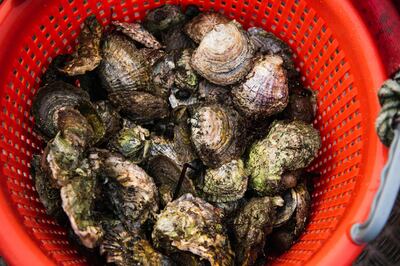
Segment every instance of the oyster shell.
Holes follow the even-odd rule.
[[[100,253],[106,255],[107,262],[120,266],[140,265],[163,266],[174,265],[172,261],[169,258],[155,250],[148,241],[138,236],[136,232],[128,232],[121,223],[116,221],[112,224],[107,226],[107,230],[100,248]]]
[[[221,14],[213,12],[206,13],[202,13],[195,17],[190,22],[185,25],[184,30],[187,35],[193,40],[197,43],[200,43],[203,39],[205,35],[215,28],[214,27],[220,24],[225,24],[230,22],[230,20]]]
[[[275,231],[270,235],[268,243],[268,247],[269,247],[278,255],[290,249],[291,247],[295,242],[295,238],[292,232],[289,231],[284,229],[280,229]]]
[[[40,87],[42,87],[47,84],[52,83],[56,81],[63,81],[67,83],[74,84],[75,81],[73,77],[71,77],[60,71],[60,69],[64,67],[66,63],[67,62],[71,60],[71,55],[57,55],[51,62],[46,71],[40,78],[41,78]]]
[[[293,120],[301,120],[307,123],[312,123],[316,115],[317,109],[317,104],[316,95],[313,91],[306,89],[299,90],[293,91],[289,98],[289,103],[286,110],[284,112],[286,118]]]
[[[211,265],[233,265],[233,253],[230,247],[229,241],[222,224],[221,215],[218,209],[201,199],[193,197],[191,194],[186,194],[176,200],[169,203],[166,207],[159,215],[152,234],[153,241],[156,247],[162,248],[167,252],[175,253],[178,250],[190,252],[201,257],[209,261]]]
[[[254,52],[253,48],[246,33],[234,21],[226,24],[220,24],[216,26],[208,33],[204,37],[199,46],[195,51],[192,56],[191,64],[194,70],[202,76],[213,83],[220,85],[229,85],[237,82],[243,78],[250,70],[252,66],[252,59]]]
[[[91,171],[88,162],[83,162],[80,174],[73,177],[70,182],[61,188],[62,207],[69,219],[72,229],[79,238],[84,246],[89,248],[93,248],[98,245],[104,233],[103,229],[97,220],[93,216],[93,210],[96,197],[97,182],[95,177]]]
[[[207,166],[214,168],[218,167],[225,163],[238,158],[243,154],[245,146],[244,140],[243,123],[238,113],[234,109],[215,104],[203,106],[197,109],[192,117],[191,122],[192,141],[196,149],[199,156]]]
[[[142,51],[136,48],[133,42],[127,37],[122,35],[110,34],[104,41],[102,47],[103,59],[99,69],[99,74],[102,81],[108,92],[127,91],[138,91],[136,90],[149,91],[151,88],[151,69],[148,61],[144,56]]]
[[[263,197],[259,198],[253,198],[247,203],[243,207],[235,218],[233,224],[234,235],[235,235],[237,249],[236,258],[238,265],[253,265],[259,255],[263,252],[266,236],[272,232],[274,222],[276,215],[275,207],[281,204],[282,200],[269,197]]]
[[[173,200],[173,195],[177,187],[183,168],[174,161],[167,157],[162,155],[158,155],[150,159],[147,172],[153,177],[156,184],[159,189],[160,196],[164,206],[169,202]],[[195,194],[195,188],[191,180],[186,176],[181,186],[179,196],[188,193]]]
[[[79,35],[78,40],[78,45],[76,51],[73,55],[73,59],[64,66],[61,70],[65,73],[71,76],[80,75],[87,73],[86,72],[94,70],[100,63],[102,58],[100,51],[100,43],[102,36],[103,29],[102,27],[94,15],[92,15],[85,19],[84,25]]]
[[[35,184],[35,188],[39,196],[41,202],[45,208],[47,214],[57,219],[62,216],[60,190],[54,187],[52,181],[41,168],[40,163],[41,159],[39,155],[34,155],[31,162],[31,174],[34,180]]]
[[[153,65],[152,70],[152,80],[158,95],[165,96],[169,95],[171,89],[173,88],[175,80],[176,59],[178,56],[178,52],[174,51],[166,54],[162,57]]]
[[[165,45],[165,51],[168,53],[174,51],[180,51],[186,49],[191,49],[195,48],[195,43],[184,33],[182,29],[182,25],[178,25],[174,27],[173,27],[166,31],[161,32],[161,37],[162,41]]]
[[[233,102],[236,108],[248,117],[257,118],[267,117],[283,111],[287,105],[289,100],[288,82],[282,64],[283,62],[281,56],[263,56],[256,60],[253,68],[247,76],[245,81],[239,85],[233,87],[232,92]]]
[[[296,209],[298,203],[297,198],[297,193],[295,189],[291,189],[285,193],[283,198],[284,200],[284,206],[282,207],[277,209],[277,213],[276,218],[274,222],[274,227],[279,227],[281,226],[290,220]]]
[[[151,133],[146,129],[138,125],[128,125],[124,122],[124,126],[112,140],[109,144],[112,150],[120,153],[131,161],[135,163],[139,163],[146,157],[149,150],[150,143],[149,138]]]
[[[190,49],[186,49],[181,52],[176,64],[177,68],[176,67],[175,80],[175,86],[180,89],[182,90],[186,90],[192,92],[194,92],[198,87],[199,79],[197,75],[193,69],[190,64],[191,57],[194,51]]]
[[[295,216],[295,225],[294,230],[293,232],[296,237],[296,238],[303,232],[307,222],[309,215],[311,207],[311,197],[309,193],[305,184],[301,182],[294,190],[296,191],[297,197],[297,206]]]
[[[174,26],[181,24],[185,19],[184,15],[179,7],[174,5],[164,5],[160,7],[150,11],[146,16],[144,20],[144,25],[146,29],[153,33],[157,33],[168,29]]]
[[[117,31],[120,31],[133,40],[138,42],[144,45],[145,47],[155,49],[160,49],[163,47],[162,46],[154,36],[144,28],[141,24],[137,23],[129,23],[125,22],[113,21],[112,24],[117,27],[116,28]]]
[[[106,137],[107,138],[116,134],[121,128],[121,117],[118,112],[111,104],[109,101],[99,101],[94,104],[97,111],[102,121],[105,126],[105,138],[102,139],[104,142]]]
[[[194,105],[198,103],[198,99],[195,95],[190,93],[189,91],[185,90],[172,89],[172,93],[170,95],[168,99],[171,107],[174,109],[181,107],[189,107]]]
[[[255,190],[258,194],[265,195],[273,195],[279,192],[281,187],[279,185],[283,172],[295,170],[307,167],[316,156],[318,151],[321,146],[321,140],[318,131],[310,125],[300,121],[287,122],[283,121],[276,121],[271,125],[271,129],[266,137],[252,145],[246,165],[251,174],[250,183],[251,188]]]
[[[147,220],[153,217],[158,210],[158,200],[157,189],[152,178],[141,168],[135,164],[123,158],[120,155],[111,153],[105,150],[94,150],[90,155],[91,164],[93,169],[109,181],[105,184],[108,188],[108,192],[109,198],[117,215],[124,224],[130,230],[137,230]]]
[[[95,108],[91,102],[87,93],[80,89],[67,83],[61,81],[57,81],[40,88],[33,101],[32,112],[36,124],[40,131],[48,137],[52,138],[61,130],[59,124],[61,121],[59,118],[60,114],[60,110],[69,110],[76,109],[84,118],[79,117],[78,120],[81,121],[81,125],[85,124],[82,119],[86,119],[86,123],[91,127],[94,135],[92,141],[95,143],[101,139],[105,132],[105,127]],[[69,111],[69,115],[74,112]],[[74,115],[76,119],[79,115]]]
[[[243,197],[246,191],[247,187],[248,176],[245,169],[243,161],[240,159],[234,160],[223,165],[216,169],[207,169],[205,174],[204,181],[204,185],[202,189],[205,199],[212,202],[224,202],[235,201]]]
[[[283,59],[283,67],[286,69],[289,81],[289,86],[295,87],[299,85],[300,81],[300,73],[297,71],[293,61],[292,52],[289,46],[280,39],[273,34],[274,33],[267,32],[261,28],[255,27],[250,27],[248,31],[251,41],[257,52],[263,55],[280,55]]]
[[[118,91],[109,94],[109,99],[115,106],[119,106],[121,112],[127,116],[127,117],[136,122],[145,122],[150,121],[155,119],[159,119],[166,118],[169,114],[169,109],[167,101],[160,97],[146,92],[138,91]]]
[[[204,80],[199,83],[198,96],[199,100],[208,104],[215,103],[230,105],[232,104],[232,100],[230,92],[226,87],[218,86],[209,82],[205,80]]]

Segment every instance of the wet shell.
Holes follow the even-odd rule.
[[[102,47],[103,59],[99,70],[99,74],[102,81],[108,92],[146,90],[150,90],[151,80],[151,69],[148,61],[140,50],[136,48],[133,42],[127,37],[122,35],[112,34],[105,39]]]
[[[32,111],[31,111],[37,126],[47,137],[52,138],[61,130],[59,127],[59,118],[58,114],[61,109],[75,109],[81,113],[86,118],[87,122],[92,128],[94,131],[94,142],[96,142],[104,136],[105,128],[95,108],[91,102],[87,93],[80,89],[67,83],[61,81],[57,81],[46,85],[44,87],[40,88],[33,101]]]
[[[208,201],[215,202],[225,202],[234,201],[239,199],[243,197],[245,192],[246,192],[247,186],[248,177],[245,170],[243,161],[239,159],[225,164],[220,167],[216,169],[208,169],[205,174],[204,181],[204,185],[202,191],[205,197]]]
[[[191,62],[192,68],[202,76],[213,83],[220,85],[227,85],[235,83],[242,79],[250,70],[252,66],[252,58],[254,53],[253,48],[246,33],[237,25],[237,23],[232,22],[227,24],[220,24],[214,27],[214,29],[205,35],[199,46],[193,54]]]
[[[222,225],[221,214],[219,210],[203,200],[199,198],[195,198],[190,194],[186,194],[178,199],[166,205],[166,207],[159,215],[153,230],[152,237],[156,248],[161,248],[168,252],[173,253],[177,250],[190,252],[201,257],[209,261],[211,265],[219,265],[224,266],[233,265],[233,253],[230,247],[229,240]]]
[[[153,180],[143,169],[119,155],[110,153],[104,150],[95,150],[89,156],[92,168],[100,174],[110,180],[107,184],[109,198],[117,215],[127,228],[131,230],[137,230],[146,220],[153,218],[158,209],[158,196],[157,189]]]
[[[62,70],[62,71],[71,76],[86,74],[85,73],[93,70],[101,63],[100,43],[102,36],[103,28],[97,20],[95,16],[89,16],[85,21],[84,26],[79,35],[78,40],[78,46],[75,53],[73,55],[74,59],[69,62],[66,65]]]
[[[317,102],[316,95],[313,91],[306,89],[300,89],[295,91],[293,89],[289,99],[289,103],[286,110],[283,112],[286,118],[293,120],[301,120],[307,123],[312,123],[316,115],[317,107]]]
[[[181,24],[177,26],[173,27],[167,31],[163,31],[161,34],[162,41],[165,46],[165,51],[168,53],[172,51],[178,51],[186,49],[192,49],[196,46],[194,42],[183,32]]]
[[[252,43],[258,53],[262,55],[280,55],[283,59],[283,67],[286,69],[289,81],[289,86],[298,86],[300,82],[300,73],[296,70],[292,55],[292,51],[289,46],[280,39],[273,34],[262,29],[257,27],[250,27],[248,31]]]
[[[254,117],[256,118],[267,117],[280,112],[284,110],[288,103],[289,98],[288,85],[285,72],[282,66],[282,58],[278,56],[265,56],[256,60],[253,68],[247,76],[245,81],[232,89],[232,96],[235,107],[248,117]]]
[[[207,166],[214,168],[218,167],[225,163],[238,158],[243,154],[245,146],[243,124],[239,115],[236,111],[230,108],[219,105],[211,105],[198,108],[192,117],[191,122],[192,141],[196,149],[199,156]]]
[[[267,235],[271,233],[273,228],[273,224],[275,219],[276,213],[275,209],[276,205],[273,198],[267,197],[260,198],[253,198],[246,204],[242,208],[234,219],[233,228],[236,241],[236,260],[239,265],[253,265],[255,262],[259,254],[263,252],[264,245]]]
[[[146,16],[144,20],[144,24],[145,28],[154,33],[164,31],[174,26],[181,24],[185,19],[184,15],[179,7],[174,5],[165,5],[150,11]]]
[[[42,87],[47,84],[52,83],[55,81],[63,81],[72,84],[74,84],[75,81],[73,76],[72,78],[59,70],[65,66],[67,62],[72,60],[71,55],[57,55],[51,62],[46,71],[40,78],[41,79],[40,86],[41,87]]]
[[[181,107],[188,107],[193,106],[198,103],[198,100],[196,96],[188,91],[184,90],[172,89],[172,93],[170,95],[168,99],[170,105],[172,109],[177,109]],[[185,96],[187,95],[187,97],[182,97],[182,95]]]
[[[199,78],[193,69],[190,64],[191,57],[194,51],[190,49],[186,49],[181,52],[178,59],[176,63],[175,83],[175,85],[178,89],[185,90],[190,91],[188,92],[193,92],[197,90],[199,81]]]
[[[120,31],[133,40],[138,42],[144,45],[145,47],[155,49],[160,49],[163,47],[162,46],[154,36],[144,28],[141,24],[137,23],[132,23],[113,21],[112,24],[117,27],[115,28],[119,31]]]
[[[232,104],[232,100],[229,89],[225,87],[219,86],[211,83],[205,80],[204,80],[199,83],[198,96],[199,100],[208,104],[215,103],[230,105]]]
[[[297,206],[295,216],[295,223],[294,234],[296,238],[303,232],[307,222],[308,217],[309,217],[311,206],[311,197],[307,189],[306,185],[303,183],[297,186],[294,190],[296,191],[297,199]]]
[[[149,138],[151,133],[146,129],[138,125],[133,125],[131,126],[125,125],[112,140],[109,144],[111,150],[118,152],[131,161],[136,163],[140,163],[146,157],[150,146],[150,142]]]
[[[81,241],[84,246],[89,248],[93,248],[98,245],[104,233],[102,228],[98,221],[93,216],[94,203],[96,198],[96,192],[97,182],[95,177],[92,173],[87,165],[82,170],[83,174],[75,176],[70,182],[61,188],[62,207],[69,219],[72,228]]]
[[[279,227],[283,225],[290,220],[296,209],[298,203],[297,198],[297,193],[295,189],[291,189],[285,193],[284,198],[283,196],[284,202],[284,206],[277,209],[277,213],[276,218],[274,222],[274,227]]]
[[[94,104],[97,111],[99,115],[105,126],[106,130],[105,134],[105,138],[109,138],[111,136],[115,135],[121,128],[121,117],[118,112],[111,104],[109,101],[99,101]],[[105,141],[105,139],[102,140]]]
[[[275,184],[280,181],[282,176],[285,172],[299,169],[307,167],[317,155],[318,150],[321,146],[321,139],[318,131],[310,125],[300,121],[287,122],[283,121],[277,121],[272,124],[267,137],[253,144],[250,150],[249,157],[246,163],[246,167],[251,172],[250,185],[257,193],[264,195],[274,195],[279,192],[281,188]]]
[[[152,80],[158,95],[165,96],[169,95],[171,89],[173,88],[175,80],[176,59],[178,56],[178,52],[174,51],[167,54],[162,57],[153,65],[152,70]]]
[[[216,25],[229,23],[230,21],[229,19],[219,13],[212,12],[208,13],[202,13],[197,16],[185,25],[184,29],[185,33],[197,43],[201,42],[206,34],[212,30],[213,30]]]
[[[143,122],[150,121],[155,119],[159,119],[166,118],[169,114],[169,110],[168,103],[162,98],[146,92],[130,91],[119,91],[109,94],[109,99],[114,105],[119,107],[121,112],[129,118],[134,121],[139,122]]]

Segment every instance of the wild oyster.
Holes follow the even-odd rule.
[[[153,33],[157,33],[166,30],[182,23],[185,19],[184,15],[179,7],[174,5],[165,5],[150,11],[146,16],[144,21],[144,25],[146,29]]]
[[[188,251],[209,261],[211,265],[233,265],[233,253],[230,247],[229,241],[222,224],[221,218],[221,214],[218,209],[201,199],[193,197],[191,194],[186,194],[176,200],[169,203],[166,207],[159,215],[152,234],[153,241],[155,246],[163,249],[169,253],[174,253],[178,251]]]
[[[61,81],[57,81],[48,84],[40,88],[33,101],[32,112],[36,124],[42,133],[44,133],[47,137],[52,138],[61,130],[60,125],[62,121],[60,118],[60,112],[64,111],[70,115],[64,115],[63,118],[67,118],[71,121],[71,115],[80,121],[83,121],[79,124],[87,124],[89,125],[84,127],[90,127],[94,138],[89,142],[97,142],[102,138],[105,132],[105,127],[95,108],[91,102],[87,93],[80,89],[70,84]]]
[[[146,159],[150,146],[150,142],[149,138],[151,133],[146,129],[138,125],[131,124],[125,120],[124,122],[124,126],[112,140],[109,144],[110,148],[115,151],[120,153],[131,161],[135,163],[140,163],[145,157]]]
[[[278,56],[264,56],[257,59],[252,70],[247,76],[245,81],[241,84],[233,87],[232,92],[233,101],[235,105],[240,111],[248,117],[255,118],[262,118],[270,116],[283,111],[287,105],[289,99],[288,84],[285,71],[282,66],[283,62],[282,58]]]
[[[73,55],[73,60],[67,62],[65,66],[61,70],[65,73],[71,76],[80,75],[87,73],[86,72],[94,70],[100,63],[102,58],[100,51],[100,43],[102,36],[103,28],[97,20],[95,16],[90,16],[84,21],[84,26],[81,31],[78,38],[78,46],[75,53]]]
[[[94,203],[96,198],[97,181],[89,166],[87,161],[83,163],[78,175],[71,179],[70,182],[61,188],[62,207],[70,220],[71,226],[75,233],[80,239],[83,245],[89,248],[92,248],[98,245],[104,233],[103,229],[98,221],[93,216]]]
[[[190,22],[185,25],[184,30],[187,35],[191,37],[196,43],[200,43],[203,39],[206,34],[212,30],[216,25],[229,23],[231,21],[220,13],[210,12],[208,13],[202,13],[195,17]]]
[[[154,36],[146,30],[144,28],[141,24],[137,23],[133,23],[121,22],[113,21],[112,24],[117,27],[115,28],[119,31],[120,31],[133,40],[138,42],[144,45],[145,47],[155,49],[160,49],[163,47],[162,46]]]
[[[191,64],[194,70],[202,76],[213,83],[220,85],[229,85],[237,82],[243,78],[250,70],[252,66],[252,59],[254,52],[252,44],[251,44],[247,35],[234,21],[226,24],[220,24],[214,27],[210,32],[206,34],[198,47],[195,51],[192,56]]]
[[[41,159],[39,155],[34,155],[31,162],[31,173],[35,183],[35,188],[39,196],[40,200],[44,206],[47,214],[57,219],[61,217],[62,213],[61,208],[61,203],[60,190],[54,187],[52,180],[46,175],[41,168],[40,161]]]
[[[216,103],[220,104],[229,105],[228,106],[232,104],[232,100],[231,96],[230,91],[228,88],[216,85],[209,82],[205,80],[204,80],[199,83],[198,95],[199,101],[206,103]]]
[[[307,123],[312,123],[316,115],[317,107],[316,96],[315,92],[308,89],[293,89],[289,97],[289,103],[284,113],[286,118],[294,120],[301,120]]]
[[[262,29],[257,27],[252,27],[248,29],[248,31],[251,41],[257,52],[262,55],[277,55],[283,58],[283,66],[287,72],[289,83],[289,85],[295,87],[299,85],[300,81],[300,74],[296,69],[293,61],[292,52],[289,46],[273,34]]]
[[[238,158],[243,154],[245,146],[244,135],[245,135],[242,129],[242,121],[238,113],[230,108],[215,104],[203,106],[195,110],[191,120],[191,138],[199,156],[207,166],[215,168],[234,159]]]
[[[128,232],[120,222],[116,221],[106,226],[107,230],[100,248],[100,252],[106,255],[107,263],[114,263],[119,266],[141,265],[158,266],[165,266],[174,265],[172,261],[167,257],[155,250],[148,241],[139,236],[136,232]]]
[[[191,56],[193,52],[193,50],[189,49],[184,49],[180,54],[176,63],[176,67],[177,67],[175,75],[175,82],[174,82],[176,87],[182,90],[186,90],[190,92],[197,90],[199,79],[197,75],[191,66],[190,63]]]
[[[105,179],[105,186],[108,187],[108,195],[116,214],[128,229],[135,230],[141,226],[146,220],[153,217],[158,210],[158,200],[157,189],[152,178],[141,168],[135,164],[125,159],[120,155],[111,153],[105,150],[93,150],[89,156],[92,168]]]
[[[111,34],[104,40],[102,47],[103,59],[99,69],[99,74],[102,81],[108,92],[129,91],[139,91],[137,90],[148,91],[151,89],[151,71],[149,63],[142,53],[129,38],[123,35]]]
[[[300,121],[287,122],[283,121],[275,121],[272,125],[268,135],[263,139],[253,144],[250,150],[249,157],[245,165],[251,173],[250,184],[251,188],[261,195],[274,195],[280,191],[280,183],[282,175],[285,171],[289,171],[307,167],[315,157],[321,145],[321,140],[318,131],[310,125]]]
[[[259,255],[263,252],[266,236],[272,232],[274,222],[276,215],[275,207],[283,204],[283,200],[280,198],[262,197],[260,198],[253,198],[246,204],[243,207],[234,220],[233,226],[236,242],[237,249],[236,258],[238,265],[253,265]]]
[[[248,176],[245,169],[243,161],[240,159],[234,160],[223,165],[216,169],[207,169],[205,174],[204,181],[204,185],[202,189],[204,196],[208,201],[215,202],[225,202],[234,201],[239,199],[243,197],[245,192],[246,193]]]
[[[102,121],[105,126],[105,136],[102,141],[103,142],[107,140],[104,138],[108,138],[111,136],[115,135],[121,128],[121,117],[118,112],[111,104],[109,101],[99,101],[94,103],[96,109]]]
[[[168,30],[161,33],[161,37],[162,41],[165,45],[165,51],[168,53],[174,51],[178,51],[186,49],[191,49],[195,48],[195,45],[193,41],[184,33],[182,29],[182,25],[178,25],[174,27],[173,27]]]

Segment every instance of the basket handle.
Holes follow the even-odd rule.
[[[389,158],[381,174],[381,182],[377,193],[372,204],[368,219],[363,223],[354,224],[351,229],[351,237],[355,243],[360,244],[366,243],[372,241],[381,231],[385,225],[388,219],[395,202],[400,186],[400,163],[395,161],[400,158],[400,125],[399,123],[394,131],[394,138],[389,151]]]

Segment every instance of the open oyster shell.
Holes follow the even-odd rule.
[[[282,174],[287,171],[295,170],[307,167],[316,156],[318,151],[321,146],[321,139],[318,131],[310,125],[300,121],[287,122],[283,121],[277,121],[272,124],[268,135],[263,139],[253,144],[250,150],[249,157],[245,166],[251,171],[250,185],[256,192],[262,195],[273,195],[279,192]]]
[[[238,158],[243,154],[245,146],[244,136],[243,123],[238,113],[234,109],[220,105],[215,104],[211,105],[206,105],[196,109],[192,117],[191,122],[192,141],[196,149],[199,156],[207,166],[214,168],[218,167],[225,163]]]
[[[220,24],[214,27],[210,32],[206,34],[198,47],[195,51],[192,56],[191,64],[194,70],[202,76],[213,83],[220,85],[229,85],[237,82],[243,78],[250,70],[252,66],[252,59],[254,52],[252,44],[251,44],[247,35],[237,23],[232,22],[225,24]]]
[[[102,27],[94,15],[87,17],[84,23],[84,26],[81,31],[78,38],[78,45],[76,51],[73,55],[73,59],[66,64],[61,70],[65,73],[71,76],[80,75],[87,73],[86,72],[94,70],[100,63],[102,58],[100,51],[100,44],[102,36],[103,29]]]
[[[218,209],[201,199],[193,197],[191,194],[186,194],[176,200],[169,203],[166,207],[159,215],[152,234],[153,241],[156,247],[162,248],[167,252],[173,253],[178,250],[190,252],[201,257],[209,261],[211,265],[233,265],[233,253],[230,247],[229,241],[222,224],[221,218],[221,214]]]
[[[246,191],[247,187],[248,176],[245,169],[243,161],[241,159],[237,159],[222,165],[218,168],[214,169],[207,169],[205,174],[204,181],[204,185],[202,189],[204,196],[208,201],[215,202],[225,202],[234,201],[239,199],[243,197]]]
[[[80,174],[73,177],[70,182],[61,188],[62,207],[69,219],[72,229],[79,238],[84,246],[89,248],[93,248],[98,245],[104,233],[103,229],[98,221],[93,216],[94,203],[96,198],[97,182],[95,176],[90,169],[88,161],[83,162],[80,170]]]
[[[235,107],[248,117],[257,118],[267,117],[283,111],[288,104],[289,98],[288,84],[285,71],[282,66],[283,62],[282,58],[279,56],[264,56],[255,60],[254,67],[247,76],[244,82],[239,85],[233,87],[232,92],[233,101],[235,105]]]
[[[206,34],[212,30],[216,25],[229,23],[231,21],[221,14],[213,12],[207,13],[202,13],[195,17],[190,22],[185,25],[184,30],[187,35],[193,40],[197,43],[201,42]]]

